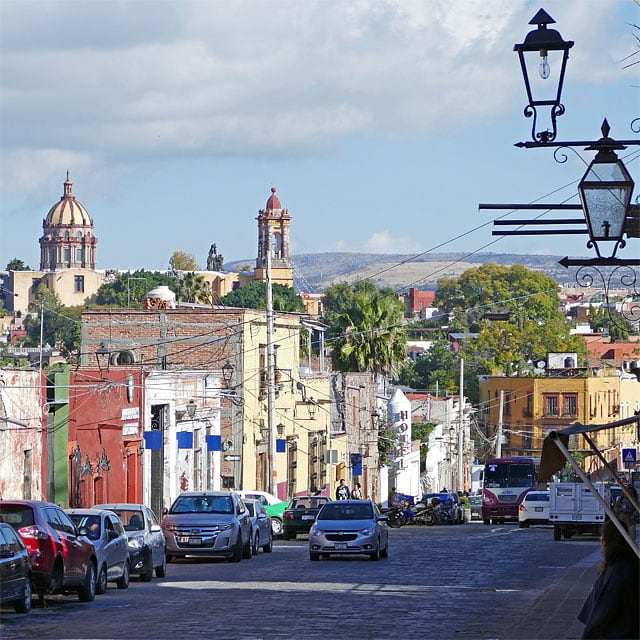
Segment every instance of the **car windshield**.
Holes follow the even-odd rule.
[[[74,514],[68,513],[69,516],[78,529],[83,528],[87,528],[87,537],[92,540],[99,540],[101,535],[101,528],[100,517],[96,515],[90,515]]]
[[[141,510],[137,510],[111,509],[109,510],[117,514],[124,526],[125,531],[139,531],[144,530],[144,518]]]
[[[318,520],[364,520],[373,518],[373,513],[371,505],[367,504],[326,504],[321,510],[318,516]]]
[[[233,514],[233,505],[230,496],[182,496],[177,498],[170,510],[171,513],[206,513],[229,514]]]

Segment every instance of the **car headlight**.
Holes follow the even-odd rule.
[[[229,522],[231,523],[226,523],[218,525],[218,530],[221,531],[225,531],[231,529],[232,529],[237,525],[233,522]]]
[[[128,541],[128,546],[135,550],[142,548],[144,545],[144,538],[140,537],[136,537],[134,538],[130,538]]]
[[[360,534],[364,536],[369,536],[374,534],[375,532],[375,527],[370,527],[360,530]]]
[[[325,532],[321,529],[315,524],[311,527],[309,534],[312,535],[321,535]]]

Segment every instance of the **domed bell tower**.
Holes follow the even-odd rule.
[[[290,246],[290,226],[291,220],[288,210],[283,208],[276,194],[276,188],[272,187],[265,209],[259,211],[258,220],[258,256],[256,261],[255,276],[256,281],[266,281],[267,253],[271,247],[271,270],[272,282],[293,288],[293,270],[291,265]]]
[[[43,221],[43,234],[39,241],[41,249],[40,271],[52,271],[73,268],[96,269],[96,252],[97,240],[94,234],[94,227],[92,219],[84,206],[73,196],[73,185],[67,171],[67,177],[64,183],[64,193],[59,202],[52,207]]]

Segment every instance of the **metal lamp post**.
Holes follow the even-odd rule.
[[[557,136],[556,118],[564,113],[565,109],[561,102],[561,96],[569,50],[574,45],[574,41],[564,41],[559,32],[547,26],[556,22],[541,8],[528,24],[537,25],[537,29],[529,32],[522,43],[514,45],[514,50],[518,53],[529,104],[524,109],[525,117],[533,117],[532,132],[533,140],[544,144],[553,141]],[[550,107],[552,130],[537,131],[538,107]],[[536,72],[544,82],[534,84]],[[555,85],[552,79],[547,83],[550,78],[555,78]],[[548,61],[551,53],[552,61]]]

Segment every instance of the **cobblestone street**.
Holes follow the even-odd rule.
[[[2,636],[5,640],[23,638],[291,638],[579,638],[582,626],[574,617],[593,580],[600,555],[599,546],[591,537],[554,543],[551,527],[520,529],[513,525],[487,526],[475,523],[463,526],[407,527],[390,531],[390,558],[375,563],[365,558],[334,558],[310,563],[306,538],[275,544],[273,554],[263,554],[238,564],[190,559],[169,564],[167,578],[145,583],[134,581],[126,592],[110,586],[107,593],[89,604],[80,604],[74,596],[50,597],[44,610],[37,603],[29,615],[16,615],[8,608],[2,609]]]

